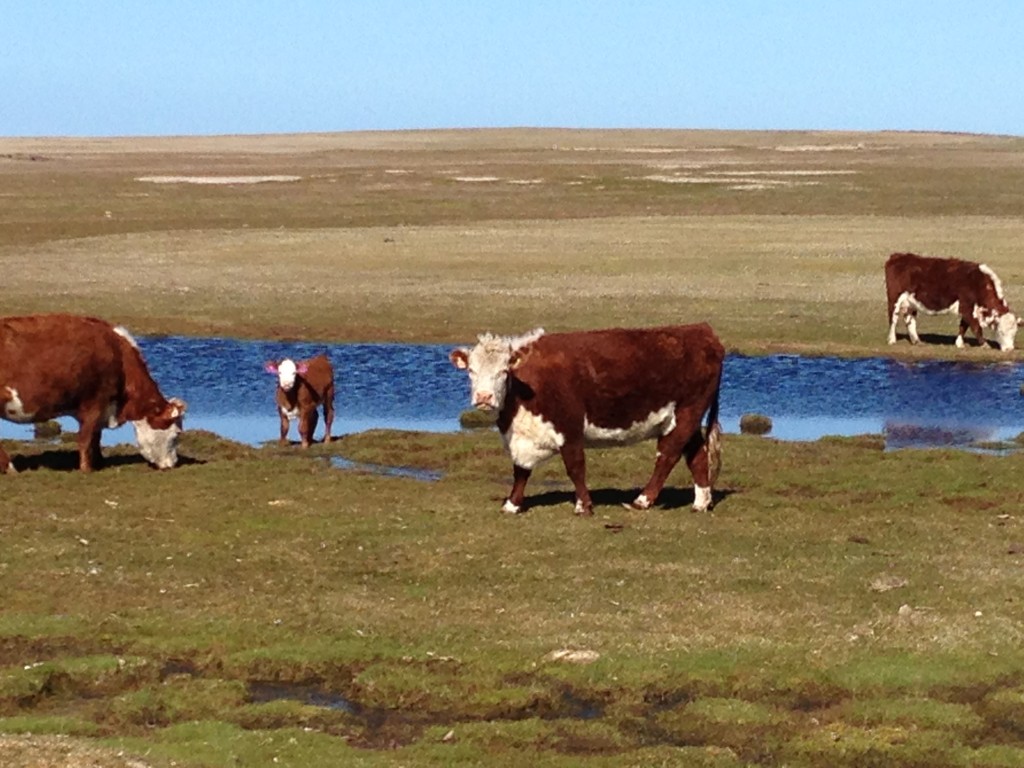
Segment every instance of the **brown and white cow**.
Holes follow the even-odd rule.
[[[333,369],[326,355],[319,355],[308,360],[296,362],[288,358],[276,362],[272,361],[265,364],[265,371],[278,377],[278,385],[275,397],[280,419],[280,443],[287,443],[290,421],[298,420],[298,430],[302,447],[307,448],[312,442],[318,419],[318,406],[322,406],[325,424],[324,443],[330,443],[334,412],[335,385]]]
[[[456,367],[469,372],[472,404],[480,410],[497,411],[497,426],[513,464],[513,486],[502,510],[517,514],[523,507],[526,483],[537,464],[559,453],[576,491],[575,514],[592,515],[593,504],[586,482],[585,447],[623,445],[647,439],[657,439],[657,457],[652,475],[631,506],[647,510],[656,500],[674,466],[683,455],[694,479],[694,511],[706,511],[712,504],[712,490],[720,463],[720,426],[717,420],[724,349],[708,324],[642,329],[622,329],[546,334],[541,328],[517,338],[481,334],[475,347],[453,349],[449,358]],[[702,433],[701,418],[707,412],[707,434]]]
[[[63,416],[74,416],[80,424],[77,442],[82,472],[97,469],[102,461],[100,443],[102,430],[131,422],[135,429],[139,449],[144,458],[161,469],[177,465],[177,446],[186,406],[180,399],[165,399],[151,375],[135,341],[126,330],[99,319],[62,314],[0,318],[0,417],[16,423],[35,423]],[[0,472],[14,471],[8,454],[0,447]]]
[[[974,333],[980,346],[986,346],[983,328],[993,329],[1000,349],[1004,351],[1013,350],[1015,337],[1020,322],[1005,301],[1002,285],[995,272],[985,265],[954,258],[925,257],[909,253],[893,253],[885,263],[885,272],[888,306],[889,327],[888,344],[896,343],[896,323],[902,316],[912,344],[920,341],[916,326],[916,316],[919,310],[929,314],[952,313],[960,315],[959,331],[955,343],[958,348],[964,347],[964,334],[970,328]]]

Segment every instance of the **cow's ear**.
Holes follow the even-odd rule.
[[[304,362],[297,365],[296,369],[298,374],[306,374],[308,371],[308,363]]]
[[[264,371],[269,374],[276,375],[278,374],[278,367],[277,363],[272,361],[267,361],[264,366]]]
[[[529,356],[529,347],[522,347],[511,352],[508,366],[508,370],[512,371],[515,370],[526,361]]]
[[[186,402],[178,398],[172,398],[169,400],[170,408],[170,418],[175,419],[180,418],[187,411],[187,406]]]
[[[465,348],[456,348],[450,352],[449,359],[456,368],[460,370],[464,370],[468,368],[468,361],[469,351]]]

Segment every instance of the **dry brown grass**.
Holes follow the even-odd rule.
[[[381,340],[464,340],[483,330],[515,331],[538,324],[557,329],[710,320],[734,350],[790,349],[874,355],[886,351],[881,266],[887,253],[902,249],[983,260],[1000,272],[1013,305],[1023,303],[1024,261],[1017,248],[1024,230],[1024,145],[1020,139],[942,134],[753,133],[733,132],[497,130],[149,139],[0,139],[0,259],[5,275],[0,295],[6,313],[64,310],[105,315],[145,332]],[[160,184],[138,180],[150,176],[261,176],[298,175],[299,181],[250,184]],[[947,318],[933,326],[936,333],[954,333]]]

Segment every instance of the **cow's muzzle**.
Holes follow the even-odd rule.
[[[486,411],[493,411],[496,407],[496,401],[493,393],[485,392],[474,393],[473,402],[473,406],[479,410]]]

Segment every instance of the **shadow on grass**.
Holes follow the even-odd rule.
[[[596,512],[599,507],[617,507],[630,506],[640,491],[639,488],[629,490],[606,488],[590,490]],[[671,510],[691,507],[694,501],[694,491],[690,488],[665,487],[651,509],[660,509]],[[529,513],[532,509],[536,508],[575,504],[575,493],[571,491],[549,491],[526,497],[524,505],[525,512]],[[736,492],[730,489],[715,489],[713,493],[712,508]]]
[[[12,464],[17,472],[43,470],[63,471],[68,472],[79,470],[79,455],[77,449],[70,450],[47,450],[37,454],[17,455],[12,457]],[[140,454],[105,454],[97,470],[136,465],[151,466]],[[206,464],[205,460],[197,459],[179,454],[177,467]]]
[[[928,333],[923,333],[918,335],[922,344],[944,346],[955,346],[956,335]],[[964,339],[965,347],[980,347],[972,334],[967,334]],[[909,343],[909,336],[905,333],[901,334],[897,332],[897,343],[902,342]],[[990,349],[998,349],[998,344],[986,339],[982,347]]]

